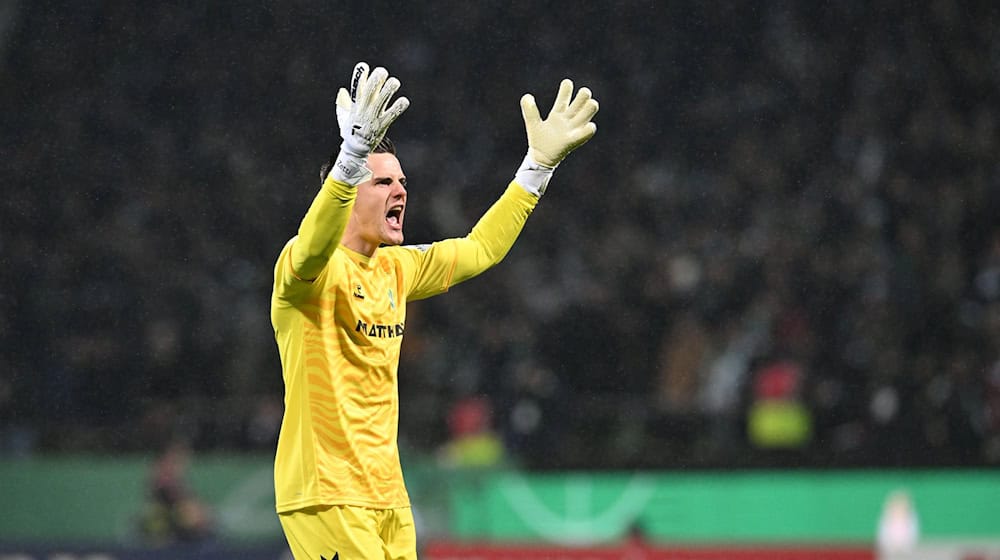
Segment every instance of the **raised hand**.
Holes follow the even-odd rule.
[[[559,90],[553,106],[546,119],[542,120],[533,95],[525,94],[520,100],[529,146],[529,155],[535,162],[548,167],[554,168],[572,151],[586,142],[596,133],[596,124],[591,121],[599,108],[597,100],[592,98],[592,92],[586,87],[581,88],[573,99],[573,82],[565,78],[560,84]]]

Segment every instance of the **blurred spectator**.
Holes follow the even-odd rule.
[[[493,428],[493,412],[489,399],[481,396],[472,396],[457,401],[450,411],[448,418],[450,437],[440,450],[439,457],[444,465],[453,468],[483,468],[500,466],[506,461],[506,455],[503,441]]]
[[[791,360],[778,360],[766,363],[754,373],[753,394],[748,412],[748,433],[751,443],[756,447],[762,449],[794,449],[801,448],[808,444],[812,434],[812,418],[811,413],[803,401],[803,390],[805,373],[800,365]]]
[[[551,370],[530,359],[524,359],[515,364],[510,375],[509,386],[501,403],[505,443],[517,463],[529,467],[551,466],[559,461],[559,447],[565,432],[566,414],[571,403],[566,403],[566,393]]]
[[[876,543],[879,553],[890,559],[897,558],[903,559],[912,557],[913,552],[920,539],[920,528],[919,517],[913,500],[908,492],[904,490],[895,490],[886,499],[879,519],[876,537]]]
[[[140,520],[140,531],[144,539],[151,544],[162,545],[180,542],[193,542],[206,540],[212,536],[214,531],[214,522],[210,510],[189,487],[186,479],[189,462],[190,450],[187,444],[178,440],[173,440],[154,464],[149,479],[149,496]]]

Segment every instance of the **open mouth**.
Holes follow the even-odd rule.
[[[391,228],[398,230],[402,228],[403,211],[404,207],[401,205],[396,205],[389,209],[386,215],[386,221]]]

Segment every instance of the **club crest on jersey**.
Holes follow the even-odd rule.
[[[352,294],[355,298],[361,299],[365,299],[365,296],[363,294],[362,288],[361,284],[356,284]]]

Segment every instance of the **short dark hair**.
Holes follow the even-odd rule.
[[[387,137],[384,137],[372,151],[372,153],[388,153],[393,155],[397,154],[395,145],[391,139]],[[330,160],[321,166],[320,173],[320,177],[321,183],[325,181],[334,164],[339,153],[339,149],[330,155]]]

